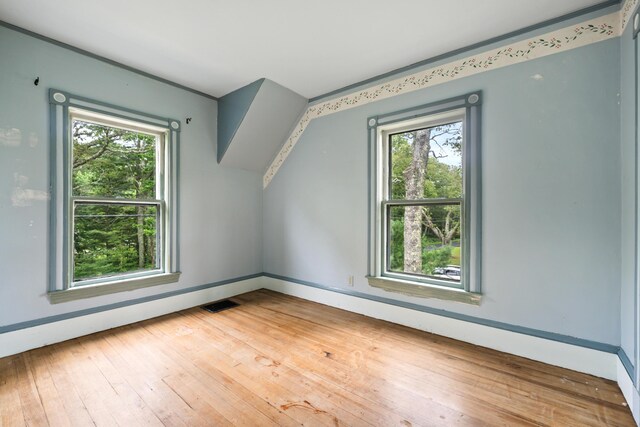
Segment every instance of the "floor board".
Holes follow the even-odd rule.
[[[312,426],[519,426],[635,426],[618,386],[614,382],[434,335],[262,289],[233,298],[240,306],[214,314],[195,308],[0,359],[0,426],[83,426],[87,425],[108,426],[208,426],[212,425],[275,426],[307,425]]]

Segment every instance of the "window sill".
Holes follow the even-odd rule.
[[[80,286],[64,290],[49,292],[48,295],[49,299],[52,304],[62,303],[71,301],[133,290],[141,288],[177,282],[180,276],[180,272],[174,273],[159,274],[150,276],[116,280],[99,284]]]
[[[475,305],[480,305],[481,301],[481,294],[466,291],[458,289],[447,288],[433,285],[429,285],[417,284],[413,282],[383,277],[379,277],[367,276],[368,281],[370,286],[392,292],[399,293],[413,297],[430,298],[459,302]]]

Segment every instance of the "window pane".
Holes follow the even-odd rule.
[[[82,204],[75,205],[74,220],[74,282],[100,277],[155,269],[159,269],[158,250],[158,207],[153,205],[109,204]]]
[[[459,283],[461,279],[461,208],[459,204],[453,205],[403,206],[389,206],[388,211],[388,271],[404,273],[427,276]]]
[[[73,154],[73,171],[72,176],[73,196],[79,196],[142,199],[156,199],[156,176],[157,136],[78,120],[72,120]]]
[[[389,145],[391,166],[390,187],[390,199],[407,199],[412,200],[424,198],[462,198],[462,122],[458,121],[448,124],[390,135]]]

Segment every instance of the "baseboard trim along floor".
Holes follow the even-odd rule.
[[[573,370],[617,381],[637,422],[640,411],[640,397],[617,354],[551,340],[409,309],[402,307],[352,296],[271,277],[261,276],[155,300],[21,329],[0,334],[0,358],[47,345],[144,320],[263,288],[413,328]]]

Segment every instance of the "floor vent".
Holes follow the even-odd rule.
[[[239,304],[234,302],[230,300],[223,300],[201,307],[206,310],[213,313],[222,311],[231,308],[238,306]]]

